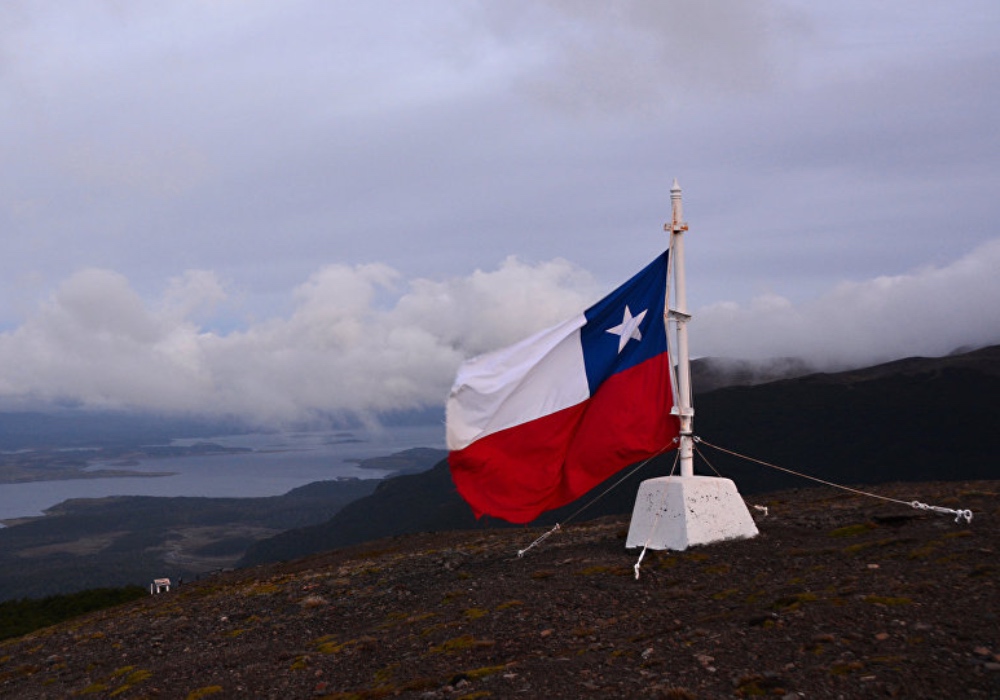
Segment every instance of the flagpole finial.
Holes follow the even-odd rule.
[[[672,213],[672,221],[664,227],[667,232],[674,233],[682,232],[687,230],[687,225],[683,220],[683,211],[682,192],[677,179],[675,177],[670,191],[671,195]]]

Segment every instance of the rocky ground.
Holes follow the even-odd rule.
[[[768,516],[754,510],[761,533],[756,539],[695,548],[683,553],[649,552],[636,579],[637,552],[625,550],[626,517],[568,525],[519,559],[515,554],[543,531],[537,529],[459,532],[406,536],[284,564],[240,570],[0,644],[0,697],[11,698],[120,697],[384,698],[722,698],[764,696],[788,698],[1000,698],[1000,627],[998,616],[1000,481],[876,486],[880,494],[975,511],[973,523],[956,523],[954,517],[825,489],[776,493],[749,500],[768,507]]]

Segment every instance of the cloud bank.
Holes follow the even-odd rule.
[[[292,292],[293,310],[286,316],[248,322],[235,331],[209,330],[208,319],[234,298],[210,271],[191,271],[173,281],[153,301],[143,299],[124,276],[111,270],[83,269],[70,277],[17,328],[0,334],[0,404],[10,407],[52,404],[231,416],[270,425],[352,416],[371,419],[381,413],[441,405],[462,359],[505,345],[581,311],[605,292],[588,272],[561,259],[532,264],[511,257],[494,269],[442,281],[424,279],[402,280],[399,272],[383,264],[323,266]],[[696,310],[690,333],[694,354],[752,358],[799,356],[823,366],[854,366],[916,354],[941,355],[961,346],[1000,343],[1000,238],[983,245],[950,264],[915,270],[908,274],[842,284],[813,300],[798,305],[776,295],[760,296],[748,304],[720,303]]]
[[[590,275],[560,259],[532,266],[510,257],[492,272],[477,271],[467,277],[439,282],[419,278],[401,286],[398,272],[382,264],[324,266],[293,291],[294,309],[287,317],[266,319],[227,333],[208,331],[196,319],[228,298],[212,271],[192,271],[172,281],[159,300],[145,302],[120,273],[88,268],[73,275],[18,328],[0,335],[0,398],[6,406],[52,404],[235,416],[259,423],[284,423],[350,415],[355,417],[442,404],[458,364],[465,357],[491,349],[578,312],[595,298],[596,290]]]
[[[914,355],[939,356],[965,346],[980,346],[1000,342],[1000,253],[1000,240],[993,240],[980,246],[954,262],[942,266],[926,267],[902,275],[882,276],[862,282],[843,283],[816,299],[797,305],[778,295],[760,295],[747,304],[719,303],[700,310],[696,332],[699,355],[727,355],[748,359],[784,356],[803,357],[824,368],[854,367]]]

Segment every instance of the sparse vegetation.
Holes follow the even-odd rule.
[[[0,602],[0,640],[23,635],[41,628],[88,613],[147,596],[149,592],[137,585],[119,588],[106,588],[94,589],[72,594],[50,596],[39,600],[26,599]]]
[[[713,600],[722,600],[739,594],[739,589],[735,588],[731,588],[721,591],[717,592],[712,595]]]
[[[843,551],[848,554],[857,554],[870,549],[884,547],[896,543],[896,538],[887,538],[878,540],[858,543],[846,546]]]
[[[908,605],[912,603],[911,599],[907,597],[896,597],[888,596],[868,595],[862,599],[867,603],[885,606],[895,606]]]
[[[795,594],[781,597],[775,600],[772,605],[772,609],[779,610],[783,609],[790,610],[794,610],[799,608],[802,603],[818,601],[818,597],[815,593],[809,592],[802,592]]]
[[[465,650],[492,646],[494,642],[490,640],[477,639],[468,633],[460,636],[446,640],[438,645],[433,646],[429,651],[433,654],[450,654]]]
[[[109,688],[105,683],[96,682],[88,685],[79,691],[79,695],[89,695],[106,692]]]
[[[830,532],[830,537],[841,538],[854,537],[868,532],[875,526],[870,523],[859,523],[837,528]]]

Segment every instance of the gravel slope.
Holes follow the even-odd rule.
[[[723,698],[765,696],[789,698],[1000,698],[1000,625],[998,619],[1000,481],[890,485],[873,488],[884,495],[974,510],[973,523],[956,523],[953,518],[823,488],[775,493],[750,499],[769,508],[756,539],[695,548],[683,553],[649,552],[637,581],[632,573],[638,552],[623,549],[628,519],[612,518],[567,526],[519,560],[515,554],[543,531],[536,529],[490,530],[405,536],[287,563],[240,570],[0,644],[0,697],[15,698],[115,697],[120,698],[386,698]]]

